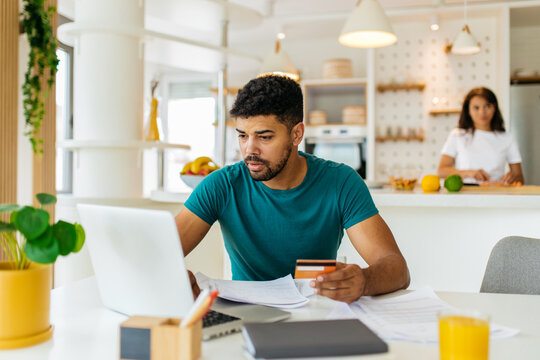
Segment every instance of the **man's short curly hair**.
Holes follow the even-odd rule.
[[[262,115],[275,115],[279,121],[286,125],[290,131],[297,124],[303,121],[303,98],[300,86],[293,80],[284,76],[270,75],[253,79],[246,84],[239,92],[230,113],[234,117],[245,118]]]

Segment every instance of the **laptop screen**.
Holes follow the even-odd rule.
[[[173,317],[183,317],[187,312],[193,303],[193,296],[185,265],[181,244],[173,215],[166,211],[116,207],[97,205],[78,204],[77,207],[81,221],[86,233],[86,241],[103,305],[113,310],[128,315],[139,315]]]

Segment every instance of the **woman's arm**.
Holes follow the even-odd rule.
[[[510,170],[509,172],[504,175],[501,179],[501,183],[502,182],[506,184],[511,184],[515,182],[520,182],[524,185],[524,177],[522,172],[521,163],[517,163],[513,164],[509,164]]]
[[[488,173],[482,169],[472,170],[459,170],[455,169],[455,161],[453,157],[443,154],[440,161],[437,172],[440,177],[445,178],[453,174],[459,175],[463,178],[473,178],[479,181],[489,181],[490,177]]]

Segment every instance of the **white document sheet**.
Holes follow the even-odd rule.
[[[330,319],[339,318],[349,318],[353,316],[357,317],[386,341],[402,341],[426,343],[438,343],[438,324],[437,313],[442,310],[453,309],[450,305],[438,298],[431,288],[425,288],[398,297],[383,299],[378,299],[370,297],[363,297],[349,306],[337,307],[326,317]],[[507,338],[515,335],[520,331],[492,323],[490,323],[490,339]]]
[[[269,281],[246,281],[224,280],[212,279],[201,273],[197,273],[195,276],[200,287],[219,291],[219,297],[233,301],[263,305],[280,308],[296,308],[306,304],[310,301],[299,292],[291,275],[290,274],[281,278]]]

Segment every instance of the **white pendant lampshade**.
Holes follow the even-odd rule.
[[[299,74],[297,70],[294,66],[286,53],[281,48],[279,40],[276,40],[276,46],[275,51],[270,54],[266,57],[260,70],[259,77],[263,76],[272,75],[279,75],[286,76],[296,81],[300,80],[299,79]]]
[[[397,41],[397,37],[394,32],[388,19],[379,3],[375,0],[359,0],[359,2],[351,15],[346,22],[338,39],[341,44],[349,47],[366,48],[374,48],[387,46],[393,44]]]
[[[481,51],[478,43],[474,37],[471,33],[468,25],[464,25],[462,29],[458,34],[453,44],[451,49],[451,53],[459,55],[466,55],[475,54]]]

